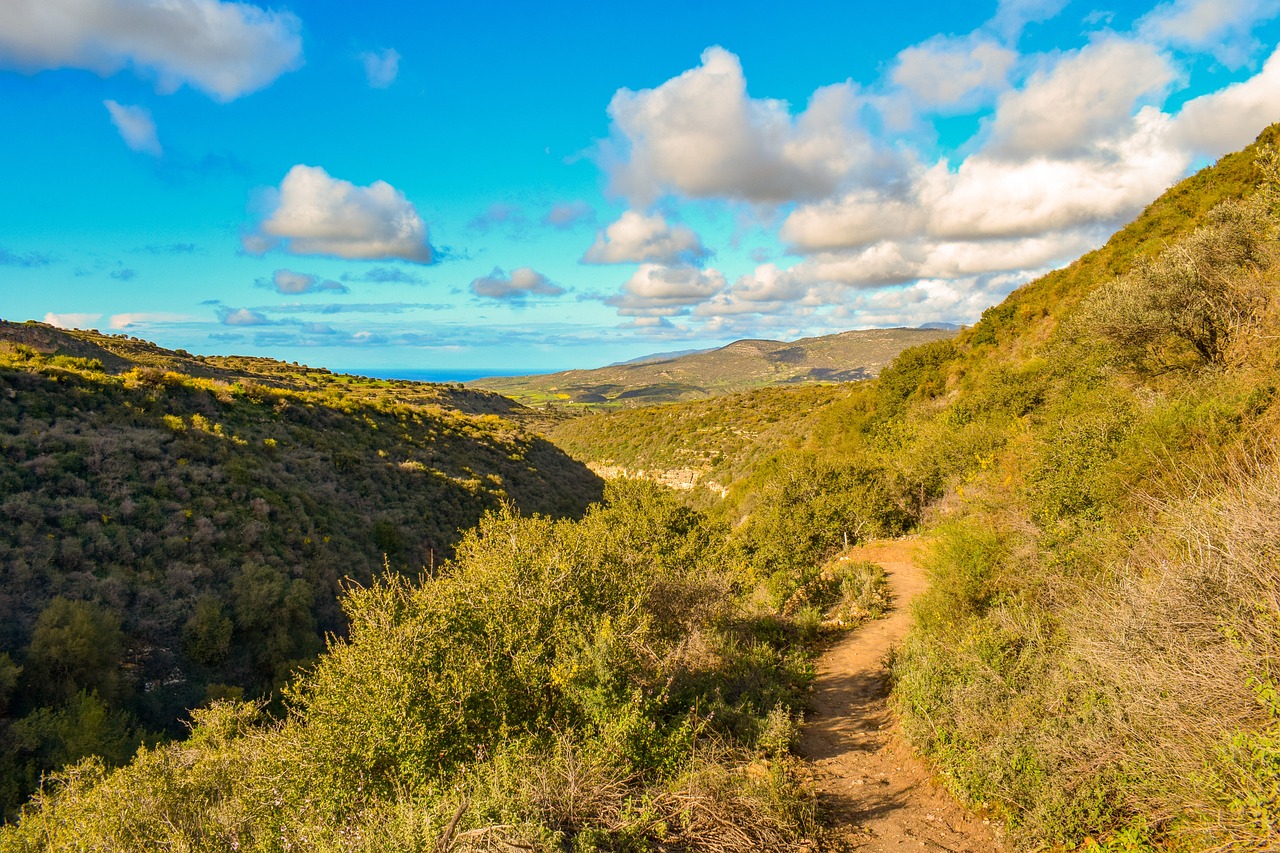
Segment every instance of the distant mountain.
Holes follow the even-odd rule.
[[[966,327],[960,324],[944,322],[930,322],[921,325],[917,328],[923,330],[933,330],[960,331]]]
[[[689,349],[684,350],[650,354],[623,361],[610,364],[609,367],[614,367],[650,363],[670,360],[681,357],[710,351],[710,349]]]
[[[616,408],[710,398],[729,393],[774,386],[855,381],[873,377],[900,352],[909,347],[950,337],[952,330],[895,328],[858,330],[788,342],[769,340],[740,340],[718,349],[661,355],[591,370],[575,370],[531,376],[481,378],[465,384],[471,387],[494,391],[528,406],[565,405],[600,408]]]

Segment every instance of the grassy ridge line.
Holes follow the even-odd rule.
[[[787,342],[756,340],[741,340],[715,350],[666,359],[625,364],[591,370],[578,370],[538,376],[483,378],[467,385],[496,391],[528,405],[579,408],[616,408],[701,399],[763,387],[821,382],[845,382],[873,377],[902,350],[912,345],[951,337],[954,332],[931,329],[870,329]]]

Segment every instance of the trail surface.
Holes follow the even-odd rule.
[[[800,751],[812,764],[822,814],[830,831],[821,848],[825,850],[854,850],[864,853],[914,850],[983,853],[1002,849],[991,827],[960,806],[932,777],[930,771],[895,734],[892,717],[887,706],[888,673],[884,663],[889,652],[907,634],[910,601],[927,587],[927,577],[913,562],[914,540],[873,542],[851,554],[851,558],[871,560],[884,566],[894,595],[893,608],[886,618],[866,623],[839,639],[818,661],[811,711],[802,730]]]

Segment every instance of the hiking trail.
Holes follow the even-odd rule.
[[[1002,849],[994,826],[962,808],[897,734],[887,703],[888,687],[887,655],[907,634],[910,601],[928,586],[925,574],[913,561],[916,540],[891,540],[869,543],[849,553],[849,558],[870,560],[884,566],[893,595],[892,608],[884,618],[867,622],[840,637],[818,660],[810,711],[802,728],[799,753],[809,761],[826,830],[820,849],[874,853],[911,850],[985,853]]]

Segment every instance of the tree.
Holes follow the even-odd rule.
[[[38,704],[56,704],[69,700],[80,691],[95,691],[108,704],[119,700],[122,688],[120,667],[125,639],[118,617],[93,603],[57,597],[52,600],[36,621],[23,672]]]

